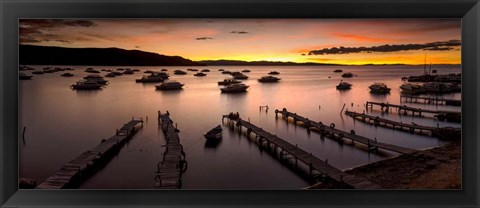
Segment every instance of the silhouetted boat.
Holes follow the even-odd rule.
[[[75,76],[71,73],[70,73],[66,72],[68,73],[64,73],[60,76],[67,77],[71,77]]]
[[[342,77],[346,78],[350,78],[353,77],[353,74],[349,72],[345,73],[344,74],[343,72]]]
[[[84,71],[88,73],[99,73],[101,72],[92,68],[88,68]]]
[[[202,72],[197,72],[199,73],[195,73],[194,76],[206,76],[206,74]]]
[[[236,79],[241,80],[245,80],[249,78],[249,77],[244,74],[240,72],[232,72],[231,74],[235,80]]]
[[[237,93],[246,92],[246,89],[250,86],[248,86],[244,84],[230,84],[232,85],[228,85],[223,88],[221,88],[221,92],[226,93]]]
[[[161,82],[165,80],[166,79],[168,79],[168,75],[167,75],[164,73],[153,73],[147,76],[144,75],[141,79],[136,79],[136,82],[139,83],[152,83]]]
[[[220,125],[217,126],[206,133],[204,135],[205,138],[208,139],[221,139],[222,137],[222,129]]]
[[[205,69],[201,70],[201,72],[210,72],[210,70],[208,69]]]
[[[252,72],[250,70],[246,69],[244,70],[242,70],[242,72],[247,73]]]
[[[187,69],[187,71],[198,71],[198,69],[194,69],[191,68]]]
[[[93,81],[99,83],[97,84],[101,84],[104,85],[108,83],[109,82],[102,77],[103,76],[95,75],[88,75],[83,78],[89,81]]]
[[[219,81],[218,84],[219,85],[225,85],[236,84],[241,83],[241,82],[234,79],[224,79],[223,81]]]
[[[85,81],[80,81],[75,84],[71,85],[71,88],[77,90],[95,90],[102,89],[100,88],[104,85],[98,83],[95,81],[87,80],[83,80]]]
[[[180,70],[175,70],[174,73],[176,75],[183,75],[187,74],[187,72]]]
[[[282,79],[272,76],[264,76],[259,79],[258,80],[259,82],[266,83],[278,82],[278,81]]]
[[[161,71],[166,72],[164,71],[168,71],[168,69],[161,69]]]
[[[336,69],[332,72],[339,73],[343,72],[343,70],[341,69]]]
[[[274,75],[278,75],[281,73],[277,71],[271,71],[267,74]]]
[[[221,74],[231,74],[233,73],[227,70],[225,70],[221,72],[223,73]]]
[[[19,75],[19,79],[22,80],[29,80],[33,77],[30,75],[28,75],[22,72],[20,72]]]
[[[424,92],[424,90],[421,85],[415,84],[406,83],[401,85],[400,88],[402,91],[402,93],[413,94],[419,94]]]
[[[106,73],[105,77],[113,77],[118,76],[113,72],[111,72],[107,74]]]
[[[131,69],[127,69],[122,73],[125,74],[129,75],[134,74],[134,71]]]
[[[370,86],[369,87],[371,93],[384,94],[389,93],[391,89],[387,87],[384,83],[375,83]]]
[[[185,85],[173,80],[170,81],[167,81],[163,82],[159,85],[156,85],[156,89],[159,90],[176,90],[183,89],[181,88]]]
[[[32,74],[44,74],[44,72],[42,71],[33,71]]]
[[[224,69],[218,69],[218,71],[224,71]]]
[[[337,90],[346,90],[351,89],[352,84],[351,84],[347,82],[340,82],[336,87]]]

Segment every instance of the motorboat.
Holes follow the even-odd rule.
[[[340,73],[344,71],[341,69],[336,69],[332,72],[336,73]]]
[[[264,76],[259,79],[258,80],[259,82],[266,83],[278,82],[278,81],[282,79],[272,76]]]
[[[183,89],[181,88],[185,85],[177,81],[172,80],[170,81],[165,81],[160,84],[155,86],[157,90],[176,90]]]
[[[223,73],[221,74],[231,74],[233,73],[227,70],[225,70],[221,72]]]
[[[60,76],[67,77],[72,77],[75,75],[71,73],[66,72],[68,73],[64,73]]]
[[[217,126],[206,133],[204,135],[205,138],[208,139],[221,139],[222,137],[222,129],[220,125]]]
[[[164,80],[168,79],[168,75],[165,73],[153,73],[147,76],[144,75],[141,79],[136,79],[136,82],[139,83],[155,83],[164,81]]]
[[[202,72],[197,72],[199,73],[195,73],[194,76],[200,76],[198,77],[202,76],[204,76],[208,75]]]
[[[249,86],[248,86],[244,84],[230,84],[232,85],[228,85],[223,88],[221,88],[221,92],[224,93],[237,93],[246,92],[246,91]]]
[[[231,74],[235,80],[236,79],[241,80],[245,80],[249,78],[249,77],[244,74],[240,72],[232,72]]]
[[[247,73],[252,72],[250,70],[246,69],[244,70],[242,70],[242,72]]]
[[[241,83],[240,81],[233,79],[224,79],[223,81],[220,81],[219,80],[218,85],[224,85],[237,84]]]
[[[351,89],[352,84],[351,84],[347,82],[343,82],[343,81],[339,83],[336,87],[337,90],[346,90]]]
[[[344,74],[343,72],[342,77],[346,78],[350,78],[353,77],[353,74],[349,72],[345,73]]]
[[[371,93],[384,94],[389,93],[391,89],[387,87],[387,85],[383,83],[375,83],[370,86],[369,87]]]
[[[205,69],[201,70],[201,72],[210,72],[210,70],[208,69]]]
[[[405,83],[400,86],[400,88],[402,91],[402,93],[413,94],[419,94],[423,92],[424,92],[424,90],[422,86],[417,84]]]
[[[180,70],[175,70],[174,73],[176,75],[183,75],[187,74],[187,72]]]
[[[84,71],[88,73],[99,73],[101,72],[92,68],[88,68]]]
[[[111,72],[107,74],[106,73],[105,77],[116,77],[117,75],[113,72]]]
[[[98,84],[105,85],[109,82],[102,77],[103,76],[95,75],[88,75],[84,77],[84,79],[90,81],[94,81],[98,83]]]
[[[79,81],[75,84],[71,85],[71,88],[77,90],[96,90],[101,89],[101,88],[103,85],[96,82],[97,81],[87,80],[82,80],[84,81]]]
[[[267,74],[274,75],[278,75],[281,73],[277,71],[271,71]]]

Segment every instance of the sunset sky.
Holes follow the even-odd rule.
[[[427,62],[434,64],[459,64],[461,60],[460,42],[461,38],[461,19],[99,19],[72,19],[64,20],[60,19],[50,20],[40,19],[28,20],[20,20],[20,44],[82,48],[87,47],[104,48],[113,47],[146,51],[167,55],[176,55],[196,61],[225,59],[232,60],[257,61],[263,60],[276,61],[310,62],[344,64],[392,64],[396,63],[413,64],[423,64],[425,53],[427,54]]]

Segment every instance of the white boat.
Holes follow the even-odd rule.
[[[233,84],[229,85],[225,86],[227,87],[221,88],[221,92],[224,93],[237,93],[246,92],[246,89],[250,86],[248,86],[244,84]]]
[[[402,91],[402,93],[414,94],[418,94],[424,92],[424,91],[421,85],[415,84],[406,83],[401,85],[400,88]]]
[[[179,82],[172,80],[168,81],[165,81],[160,84],[161,85],[156,85],[156,89],[159,90],[176,90],[183,89],[181,88],[185,85]]]

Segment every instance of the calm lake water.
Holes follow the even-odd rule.
[[[134,117],[148,119],[144,126],[105,167],[83,183],[80,188],[87,189],[154,189],[154,177],[157,163],[162,160],[164,138],[157,122],[157,111],[169,111],[174,122],[179,125],[181,142],[187,154],[188,168],[182,178],[184,189],[299,189],[309,184],[270,155],[260,151],[258,147],[244,136],[235,133],[224,126],[224,134],[220,144],[214,148],[205,146],[204,133],[221,123],[221,115],[231,112],[239,112],[243,119],[249,118],[252,123],[300,147],[321,159],[328,159],[329,163],[342,170],[395,156],[395,153],[376,154],[348,145],[341,145],[327,138],[323,139],[315,133],[308,134],[305,129],[275,118],[274,110],[285,108],[292,112],[326,124],[335,123],[337,128],[349,131],[353,129],[360,135],[375,138],[379,141],[412,148],[423,149],[442,145],[442,141],[433,138],[367,125],[339,113],[345,103],[346,109],[363,112],[366,100],[400,104],[400,93],[401,77],[421,74],[424,66],[359,66],[339,67],[346,72],[351,72],[359,76],[351,78],[341,78],[341,73],[332,73],[338,67],[324,66],[245,66],[203,67],[211,70],[206,77],[194,77],[192,71],[185,75],[172,75],[175,69],[185,70],[189,67],[136,67],[142,72],[108,79],[110,83],[102,90],[90,92],[73,91],[69,86],[88,74],[83,71],[89,66],[61,66],[74,68],[75,77],[60,77],[61,72],[34,76],[32,80],[20,81],[19,98],[19,133],[26,127],[25,141],[19,140],[20,158],[19,170],[20,176],[34,179],[41,182],[56,172],[63,164],[115,134],[115,130]],[[167,92],[155,90],[155,84],[134,83],[136,78],[140,78],[145,70],[158,70],[167,68],[172,78],[185,84],[184,90]],[[228,76],[216,71],[221,68],[232,71],[251,70],[245,83],[250,86],[246,94],[221,94],[217,82]],[[395,113],[382,115],[378,110],[372,113],[389,119],[432,126],[461,126],[460,124],[441,122],[428,117],[423,118],[400,116]],[[389,95],[371,95],[368,88],[373,82],[384,82],[392,89]],[[273,70],[280,71],[280,83],[262,84],[256,80]],[[434,67],[440,74],[461,73],[460,66]],[[421,108],[460,111],[460,107],[408,104]],[[335,87],[342,79],[353,84],[352,90],[338,92]],[[461,99],[461,93],[443,95],[448,98]],[[270,106],[269,112],[259,111],[259,106]],[[120,67],[93,67],[97,69],[115,69]],[[38,70],[45,66],[32,66]]]

